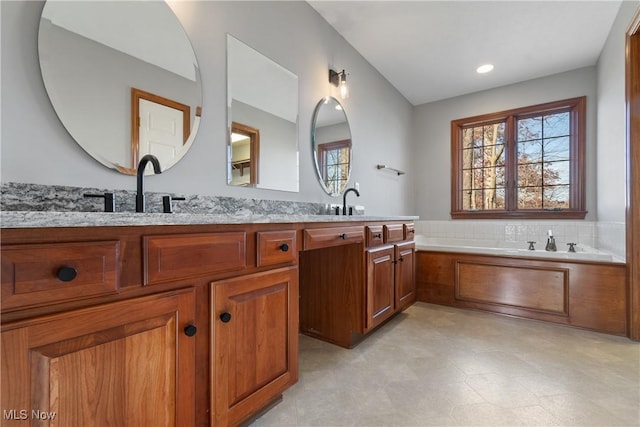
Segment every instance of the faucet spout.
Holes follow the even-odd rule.
[[[348,193],[351,192],[355,192],[356,196],[358,196],[359,198],[360,194],[359,191],[355,188],[348,188],[343,194],[343,215],[347,215],[347,207],[346,198]]]
[[[137,169],[137,182],[136,205],[136,212],[145,212],[144,178],[144,174],[147,164],[151,162],[155,174],[159,174],[162,172],[159,161],[155,156],[151,154],[147,154],[140,159]]]

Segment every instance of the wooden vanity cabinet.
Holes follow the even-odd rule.
[[[381,324],[395,313],[395,292],[394,279],[395,251],[393,246],[384,246],[379,248],[370,249],[366,251],[367,266],[366,287],[366,330],[370,330]]]
[[[2,316],[1,407],[7,411],[1,425],[25,425],[22,410],[31,422],[34,412],[57,415],[51,425],[236,426],[279,397],[284,390],[297,381],[298,286],[297,261],[301,227],[284,224],[203,225],[19,229],[2,229]],[[220,310],[231,313],[233,320],[227,324],[219,318]]]
[[[214,411],[211,424],[217,426],[236,426],[279,397],[282,392],[298,380],[298,281],[297,268],[289,267],[253,274],[212,283],[211,287],[212,363],[212,382],[215,386]]]
[[[395,307],[399,310],[404,310],[415,302],[417,298],[416,287],[416,266],[415,243],[411,241],[395,244],[395,257],[396,261],[395,268]],[[412,238],[411,233],[408,238]]]
[[[402,224],[395,224],[391,226],[385,226],[385,240],[399,243],[388,245],[369,247],[366,252],[366,264],[367,268],[366,281],[366,331],[371,330],[378,326],[397,312],[403,310],[415,302],[416,298],[415,269],[415,243],[411,241],[403,241],[405,236]]]
[[[127,425],[188,426],[195,425],[194,381],[195,375],[195,291],[190,288],[80,309],[48,316],[42,316],[3,326],[1,335],[2,353],[2,390],[3,426],[33,425],[50,425],[68,426]]]
[[[305,250],[300,255],[300,328],[303,333],[350,349],[358,344],[364,337],[399,311],[404,309],[415,301],[415,245],[413,241],[413,223],[369,223],[359,229],[352,230],[352,234],[344,233],[347,238],[335,239],[343,234],[338,227],[322,230],[305,230]],[[326,236],[327,245],[323,246],[316,241],[306,243],[315,236]]]

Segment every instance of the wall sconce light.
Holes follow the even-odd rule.
[[[329,71],[329,79],[330,83],[337,87],[339,87],[340,91],[340,95],[343,100],[349,97],[349,89],[346,82],[346,77],[347,73],[343,69],[341,72],[337,72],[331,69]]]

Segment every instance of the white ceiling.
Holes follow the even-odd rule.
[[[590,1],[561,1],[557,0],[535,1],[512,0],[507,1],[308,1],[347,41],[414,105],[457,96],[583,67],[595,65],[621,4],[620,0]],[[480,75],[475,71],[478,66],[489,62],[496,66],[491,73]],[[350,78],[358,79],[352,72]]]

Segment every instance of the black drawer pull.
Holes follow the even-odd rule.
[[[346,240],[347,236],[347,234],[345,233],[341,233],[343,234],[338,235],[338,237],[344,240]]]
[[[231,314],[227,312],[223,312],[225,313],[220,314],[219,319],[224,323],[228,323],[231,319]]]
[[[196,333],[197,331],[197,327],[194,325],[190,324],[184,327],[184,334],[189,337],[193,337]]]
[[[382,233],[375,233],[377,234],[373,234],[374,239],[375,238],[379,238],[378,239],[382,238]]]
[[[282,243],[279,247],[279,249],[283,252],[287,252],[289,249],[289,245],[285,243]]]
[[[57,278],[61,281],[65,282],[69,282],[75,279],[77,275],[77,271],[74,267],[64,266],[59,268],[56,274]]]

